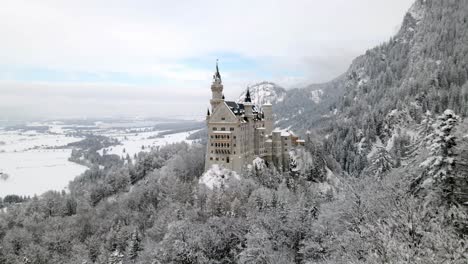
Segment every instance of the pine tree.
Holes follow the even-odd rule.
[[[138,255],[138,252],[142,250],[141,243],[141,239],[138,230],[134,230],[136,231],[132,232],[130,240],[128,246],[128,251],[127,249],[129,261],[130,260],[133,264]]]
[[[377,151],[372,160],[371,170],[373,174],[381,177],[382,176],[393,168],[394,164],[393,158],[384,146],[377,146]]]
[[[460,118],[451,110],[445,110],[442,115],[438,116],[437,120],[433,125],[433,132],[428,136],[430,155],[420,166],[426,169],[422,175],[425,179],[423,186],[427,187],[432,186],[437,186],[440,191],[443,198],[450,204],[454,204],[454,193],[458,188],[461,181],[466,180],[464,174],[459,174],[454,171],[456,163],[455,158],[454,148],[456,145],[456,138],[453,134],[454,131]]]

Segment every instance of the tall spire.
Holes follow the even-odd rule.
[[[249,88],[247,88],[247,94],[246,92],[245,102],[251,102],[251,98]]]
[[[221,80],[221,76],[219,71],[218,62],[218,58],[216,61],[216,69],[215,78]]]

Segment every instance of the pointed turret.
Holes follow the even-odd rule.
[[[218,60],[217,58],[216,65],[216,70],[215,77],[219,79],[220,80],[221,80],[221,76],[219,70],[218,64]]]
[[[211,117],[211,114],[209,109],[208,107],[206,116],[206,120],[208,123]]]
[[[216,62],[216,71],[213,76],[213,82],[211,86],[212,95],[212,99],[210,101],[212,107],[211,108],[211,112],[214,112],[215,108],[224,101],[223,88],[221,77],[219,70],[218,63],[218,59]]]
[[[253,110],[253,106],[251,102],[250,92],[248,88],[246,94],[246,96],[244,101],[244,105],[245,117],[249,120],[253,119],[254,115]]]
[[[247,87],[247,94],[246,92],[245,102],[247,102],[251,103],[251,98],[249,89]]]

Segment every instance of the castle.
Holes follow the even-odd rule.
[[[216,64],[216,69],[211,87],[212,97],[210,101],[211,107],[211,113],[209,108],[206,117],[208,132],[207,150],[205,160],[205,170],[208,170],[211,166],[215,164],[240,173],[246,165],[251,164],[257,157],[263,159],[268,166],[272,165],[281,170],[285,170],[289,169],[289,152],[295,147],[304,145],[304,141],[300,139],[290,132],[281,131],[273,129],[274,122],[272,108],[272,104],[263,104],[259,110],[252,102],[249,90],[248,89],[243,103],[239,103],[232,101],[226,101],[223,94],[223,86],[218,64]]]

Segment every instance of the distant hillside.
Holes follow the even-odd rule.
[[[243,102],[245,98],[247,89],[249,90],[252,98],[252,103],[259,107],[264,104],[268,103],[275,104],[279,103],[283,101],[286,94],[286,90],[282,87],[281,87],[274,83],[265,81],[263,82],[257,83],[253,85],[249,85],[245,91],[241,93],[239,97],[238,102]]]
[[[278,126],[285,128],[289,127],[301,133],[312,128],[329,139],[330,150],[345,169],[351,172],[361,167],[355,159],[344,154],[349,152],[359,157],[357,143],[362,140],[373,142],[377,140],[389,140],[385,130],[387,115],[395,109],[409,112],[408,122],[419,123],[423,114],[427,111],[438,115],[448,108],[465,117],[468,112],[468,41],[468,1],[429,1],[417,0],[406,15],[399,32],[387,42],[368,51],[354,60],[345,74],[328,83],[312,85],[299,89],[288,90],[283,100],[274,105],[274,109]],[[365,148],[362,155],[371,150]]]

